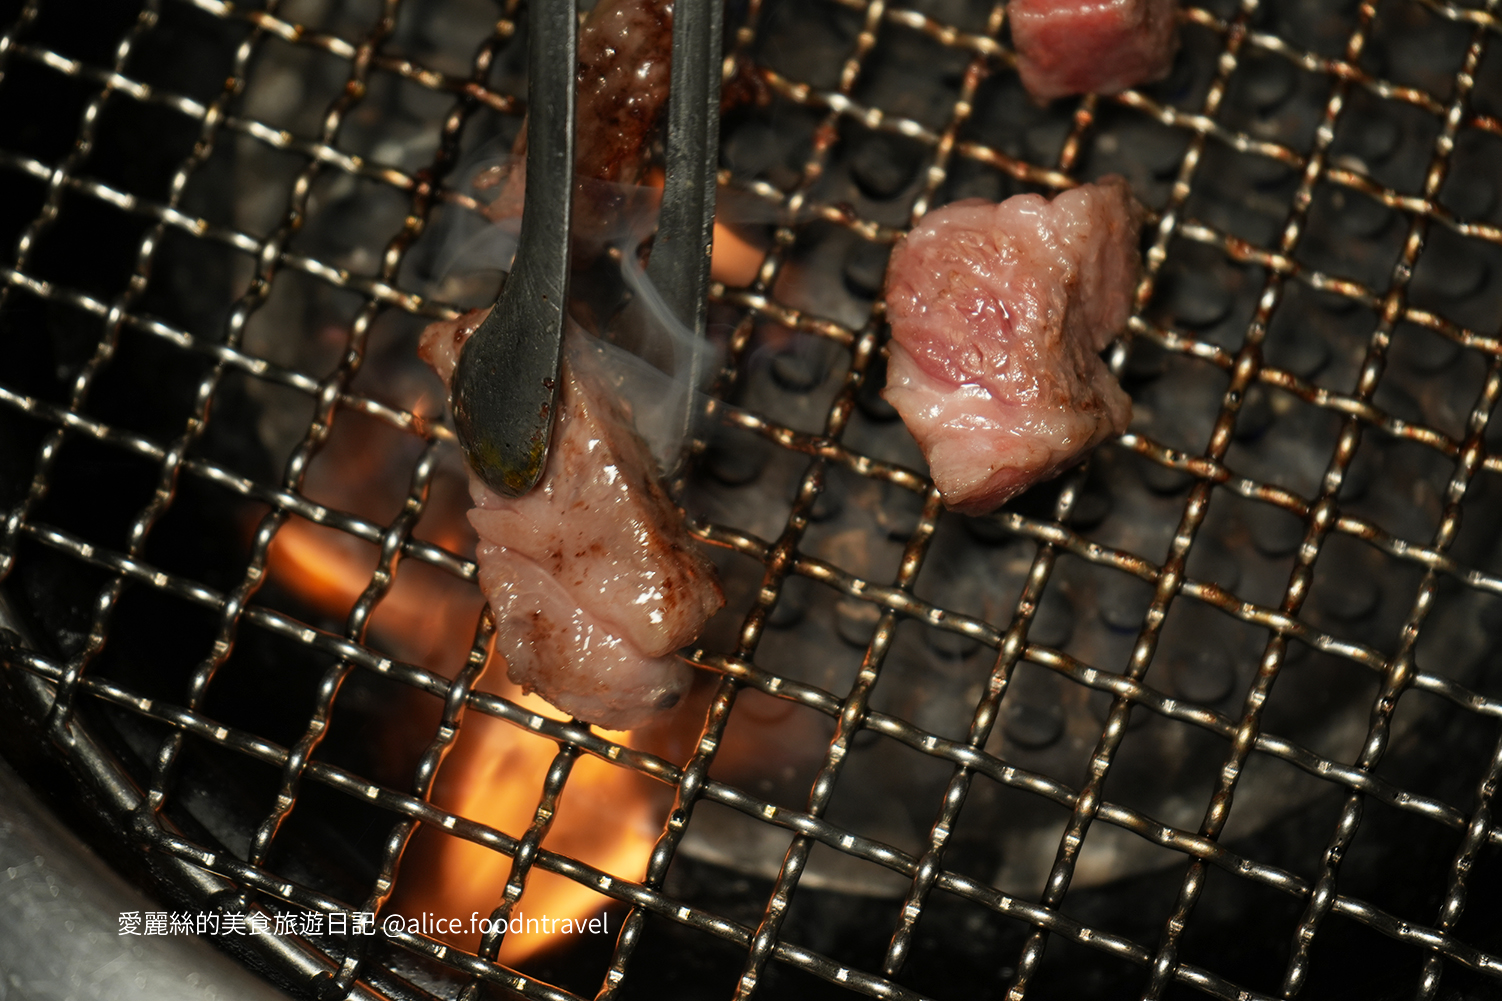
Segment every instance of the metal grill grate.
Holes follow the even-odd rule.
[[[455,316],[454,308],[424,296],[402,267],[436,209],[468,198],[448,182],[485,114],[519,118],[524,104],[496,80],[518,32],[518,4],[505,2],[457,71],[454,52],[427,66],[396,44],[431,9],[415,0],[343,5],[154,0],[125,26],[109,58],[67,54],[46,19],[66,6],[28,0],[0,35],[0,73],[34,72],[85,94],[75,142],[52,159],[0,147],[7,187],[40,192],[0,287],[0,311],[47,304],[87,318],[102,332],[54,398],[10,377],[0,381],[6,417],[36,431],[31,480],[13,491],[0,542],[0,579],[10,575],[31,542],[101,574],[86,634],[69,656],[13,651],[52,736],[111,783],[128,832],[142,844],[275,902],[313,910],[380,910],[413,829],[428,824],[516,859],[511,882],[522,887],[534,868],[573,878],[631,907],[599,991],[610,998],[652,973],[632,961],[649,915],[716,938],[744,951],[735,996],[751,997],[777,964],[872,997],[920,998],[903,974],[929,901],[940,892],[1020,924],[1025,944],[994,961],[1010,997],[1024,997],[1059,939],[1134,968],[1134,989],[1156,998],[1175,985],[1223,999],[1298,994],[1325,929],[1338,915],[1413,951],[1419,997],[1435,997],[1447,968],[1502,974],[1495,930],[1461,931],[1472,872],[1502,840],[1490,817],[1502,742],[1472,778],[1472,798],[1458,804],[1390,779],[1384,765],[1400,704],[1425,692],[1465,724],[1494,730],[1502,700],[1421,655],[1433,609],[1451,599],[1496,611],[1502,567],[1482,543],[1457,548],[1462,526],[1495,524],[1501,456],[1491,415],[1502,392],[1502,347],[1495,312],[1469,320],[1464,304],[1415,305],[1409,291],[1447,239],[1480,259],[1502,244],[1502,227],[1447,187],[1457,155],[1502,133],[1495,63],[1496,3],[1372,3],[1326,10],[1313,48],[1263,3],[1184,10],[1186,62],[1205,70],[1146,90],[1026,112],[1027,136],[993,132],[1015,80],[1002,3],[988,9],[833,0],[816,13],[848,29],[817,80],[786,75],[781,52],[762,45],[773,9],[751,0],[733,42],[737,60],[758,63],[777,123],[803,157],[753,176],[728,153],[724,181],[773,219],[770,250],[751,287],[711,289],[732,330],[722,392],[744,385],[765,322],[837,347],[847,360],[825,412],[801,424],[765,410],[725,408],[722,421],[804,462],[785,523],[771,536],[701,517],[694,531],[764,568],[732,643],[696,652],[696,663],[722,677],[686,767],[475,689],[492,623],[480,617],[467,666],[452,680],[392,658],[365,640],[368,621],[406,560],[474,581],[473,563],[413,534],[449,436],[444,428],[362,391],[357,380],[382,315]],[[815,232],[835,231],[883,249],[929,207],[966,194],[1059,189],[1118,163],[1146,172],[1155,222],[1129,336],[1110,355],[1119,374],[1144,357],[1221,377],[1200,444],[1142,421],[1091,463],[1131,459],[1167,483],[1173,514],[1134,547],[1079,527],[1091,467],[1069,472],[1043,512],[1016,507],[993,518],[996,531],[1035,547],[1014,605],[984,618],[927,597],[919,577],[943,521],[938,495],[920,473],[851,442],[883,340],[879,302],[858,323],[823,315],[786,293],[785,273]],[[592,755],[672,787],[675,800],[643,882],[632,882],[540,847],[579,755]],[[532,824],[520,839],[427,803],[438,765],[472,711],[559,742]],[[857,968],[784,937],[782,923],[816,844],[896,872],[908,886],[880,962]],[[697,803],[712,802],[793,836],[758,922],[734,921],[664,889]],[[377,783],[314,755],[350,672],[371,672],[442,700],[442,720],[407,787]],[[1041,897],[1024,896],[946,866],[946,846],[975,783],[991,782],[1057,803],[1068,814]],[[278,832],[311,782],[399,816],[364,899],[337,900],[301,885],[274,853]],[[836,721],[801,811],[710,776],[739,694],[750,687]],[[1326,783],[1344,798],[1314,870],[1303,874],[1219,844],[1238,782],[1258,756],[1280,760]],[[831,821],[826,814],[854,740],[866,731],[902,744],[949,770],[919,851],[903,850]],[[377,569],[339,634],[257,601],[273,536],[294,515],[379,546]],[[217,673],[248,628],[318,651],[331,665],[295,743],[223,725],[203,710]],[[1136,939],[1070,914],[1070,884],[1097,820],[1178,855],[1183,876],[1156,938]],[[987,744],[1024,661],[1109,700],[1079,785],[1020,768]],[[277,770],[280,793],[241,857],[207,847],[163,819],[174,794],[174,764],[189,735]],[[979,643],[995,656],[960,737],[871,706],[903,621]],[[1147,714],[1221,738],[1223,762],[1209,799],[1188,790],[1199,825],[1175,826],[1103,793],[1132,720]],[[1211,869],[1295,900],[1302,913],[1285,938],[1282,982],[1256,990],[1184,950]],[[305,473],[341,418],[355,412],[422,440],[402,512],[385,524],[326,507],[304,494]],[[1398,915],[1340,888],[1341,865],[1373,801],[1422,820],[1453,855],[1426,921]],[[804,578],[878,614],[851,687],[828,692],[757,655],[788,582]],[[210,610],[216,624],[183,692],[163,700],[91,670],[120,624],[127,590],[143,589]],[[1263,708],[1293,651],[1319,651],[1377,679],[1355,758],[1335,758],[1261,728]],[[1233,708],[1218,710],[1148,678],[1173,607],[1203,604],[1256,629],[1262,654]],[[150,539],[189,481],[265,505],[239,579],[217,586],[154,566]],[[1028,637],[1064,560],[1148,585],[1124,661],[1093,660]],[[80,439],[152,464],[155,485],[113,548],[47,521],[57,456]],[[895,576],[870,580],[806,550],[805,537],[836,474],[890,486],[896,508],[917,497]],[[313,413],[276,477],[258,480],[201,454],[212,403],[232,376],[297,393]],[[1257,599],[1187,571],[1214,503],[1230,495],[1301,522],[1281,590]],[[247,327],[292,274],[357,297],[338,363],[320,375],[258,355],[245,345]],[[93,410],[91,400],[127,338],[201,364],[190,416],[172,436],[146,436]],[[194,331],[140,309],[164,241],[184,237],[239,254],[255,272],[214,331]],[[185,194],[219,149],[239,141],[299,158],[275,223],[260,235],[185,208]],[[362,274],[298,247],[316,185],[342,175],[406,201],[404,217]],[[1356,639],[1304,607],[1321,582],[1315,561],[1340,538],[1382,555],[1404,597],[1389,642]],[[119,101],[150,106],[196,130],[197,141],[161,190],[146,195],[100,178],[95,133]],[[1428,533],[1392,530],[1347,501],[1364,441],[1403,442],[1442,466]],[[37,250],[79,205],[107,206],[144,222],[126,274],[108,289],[46,277]],[[1305,491],[1238,466],[1237,432],[1267,400],[1331,415],[1334,444]],[[311,52],[348,76],[309,133],[246,117],[241,102],[261,54],[274,45]],[[1345,389],[1272,350],[1289,299],[1315,291],[1368,317]],[[436,94],[419,170],[348,146],[347,132],[382,79]],[[205,99],[146,82],[137,54],[169,18],[234,44],[221,91]],[[1370,275],[1308,246],[1312,215],[1332,196],[1353,212],[1392,211],[1402,235],[1390,260]],[[1422,334],[1467,359],[1438,395],[1455,403],[1449,423],[1382,397],[1393,345]],[[1390,177],[1340,149],[1347,123],[1375,120],[1378,107],[1420,117],[1428,151],[1416,175]],[[168,728],[140,795],[90,739],[77,706],[112,706]],[[286,942],[275,959],[333,992],[390,992],[381,954],[340,943]],[[913,180],[882,208],[846,199],[831,177],[873,135],[919,150]],[[403,931],[388,946],[470,977],[532,999],[575,996],[496,963],[494,936],[474,956]],[[1198,322],[1166,277],[1205,260],[1248,277],[1249,314]],[[926,45],[956,67],[928,107],[903,100],[887,45],[895,36]],[[1231,96],[1258,87],[1313,93],[1318,113],[1304,129],[1244,117]],[[1447,68],[1408,80],[1370,54],[1414,23]],[[1279,209],[1266,233],[1245,232],[1206,193],[1223,183]]]

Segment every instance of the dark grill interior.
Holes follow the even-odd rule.
[[[557,873],[595,889],[624,933],[563,942],[509,968],[492,936],[473,954],[416,933],[219,940],[297,996],[750,997],[1495,997],[1502,968],[1502,888],[1490,802],[1502,760],[1502,420],[1502,283],[1502,61],[1494,3],[1229,1],[1184,9],[1183,49],[1168,80],[1115,97],[1029,104],[1014,71],[1002,4],[835,0],[732,3],[726,32],[742,73],[764,92],[725,112],[721,215],[768,255],[751,285],[712,288],[712,333],[726,353],[714,423],[682,495],[696,533],[714,549],[730,601],[693,652],[700,684],[672,724],[628,739],[535,714],[480,672],[489,634],[462,534],[462,471],[431,380],[412,358],[421,325],[494,296],[497,276],[464,254],[477,172],[507,151],[524,115],[524,7],[485,0],[161,0],[145,3],[34,0],[0,5],[0,373],[0,594],[7,598],[5,754],[49,787],[81,832],[174,905],[227,912],[378,911],[412,869],[420,826],[516,857],[511,882]],[[880,285],[889,245],[926,209],[960,198],[1044,192],[1120,172],[1153,212],[1136,315],[1110,357],[1137,408],[1130,433],[984,520],[944,514],[914,446],[884,401]],[[548,834],[589,758],[645,777],[658,852],[640,880],[549,850]],[[438,765],[483,715],[553,755],[530,826],[501,830],[442,806]],[[361,567],[358,585],[335,601],[290,574],[275,540],[299,533]],[[464,626],[428,649],[415,632],[431,616]],[[432,615],[403,613],[405,586],[430,595]]]

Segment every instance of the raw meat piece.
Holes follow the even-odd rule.
[[[1019,57],[1018,67],[1024,87],[1036,100],[1045,101],[1064,95],[1092,92],[1111,94],[1167,75],[1178,47],[1176,4],[1171,0],[1013,0],[1008,9],[1013,41]]]
[[[657,463],[601,374],[599,351],[580,334],[572,333],[567,341],[551,455],[539,486],[521,498],[503,498],[471,475],[471,521],[479,536],[477,554],[480,582],[497,618],[496,649],[506,660],[510,679],[576,716],[613,730],[634,727],[677,702],[691,681],[691,669],[671,653],[692,641],[724,600],[712,564],[696,549],[679,512],[657,481]],[[463,345],[486,314],[475,309],[460,319],[432,324],[422,334],[419,353],[447,385]]]
[[[925,454],[948,508],[968,514],[987,513],[1039,480],[1056,474],[1106,437],[1123,432],[1130,418],[1130,401],[1097,355],[1126,324],[1140,267],[1138,235],[1144,212],[1119,176],[1063,192],[1051,201],[1035,194],[1018,195],[998,205],[974,198],[931,211],[893,250],[887,276],[886,307],[893,334],[885,397],[899,412]]]

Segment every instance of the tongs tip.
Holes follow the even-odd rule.
[[[521,308],[517,300],[528,298],[524,289],[514,288],[517,295],[493,308],[461,352],[453,383],[453,410],[457,435],[472,469],[490,488],[507,497],[521,497],[538,484],[546,467],[557,397],[563,315],[549,316],[552,311]],[[516,285],[529,284],[524,276],[518,275]],[[556,330],[557,338],[546,336]]]
[[[530,491],[541,479],[547,460],[557,396],[569,279],[569,240],[573,183],[575,96],[573,67],[577,49],[577,26],[572,0],[547,0],[536,5],[529,43],[529,90],[532,96],[523,214],[515,264],[492,310],[462,349],[451,387],[457,436],[472,468],[492,490],[516,498]]]

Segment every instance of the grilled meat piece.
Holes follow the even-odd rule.
[[[1144,213],[1121,178],[1114,176],[1064,192],[1051,201],[1035,194],[1018,195],[1000,204],[968,199],[931,212],[894,248],[887,275],[886,307],[893,334],[885,398],[897,409],[927,457],[933,477],[950,509],[971,514],[987,513],[1039,480],[1055,475],[1105,438],[1126,430],[1131,404],[1097,353],[1125,326],[1141,264],[1137,236]]]
[[[475,505],[468,516],[479,536],[477,554],[480,582],[497,618],[496,649],[506,660],[510,679],[580,718],[613,729],[633,728],[679,700],[691,681],[691,670],[672,653],[692,641],[723,601],[713,565],[694,546],[679,511],[659,485],[656,461],[602,374],[599,350],[582,335],[573,332],[566,343],[553,444],[542,481],[522,498],[503,498],[471,475],[470,490]],[[419,353],[447,384],[451,380],[463,344],[486,316],[477,309],[456,320],[431,324],[422,334]]]
[[[1178,47],[1177,8],[1173,0],[1013,0],[1008,9],[1014,45],[1019,57],[1019,70],[1024,87],[1036,100],[1045,101],[1064,95],[1093,92],[1111,94],[1167,75]]]
[[[630,187],[640,185],[651,162],[652,144],[669,91],[673,0],[601,0],[590,12],[580,30],[578,56],[578,92],[576,137],[574,237],[593,248],[615,234]],[[525,183],[526,130],[524,126],[512,150],[513,163],[499,195],[486,212],[494,220],[521,216]]]

